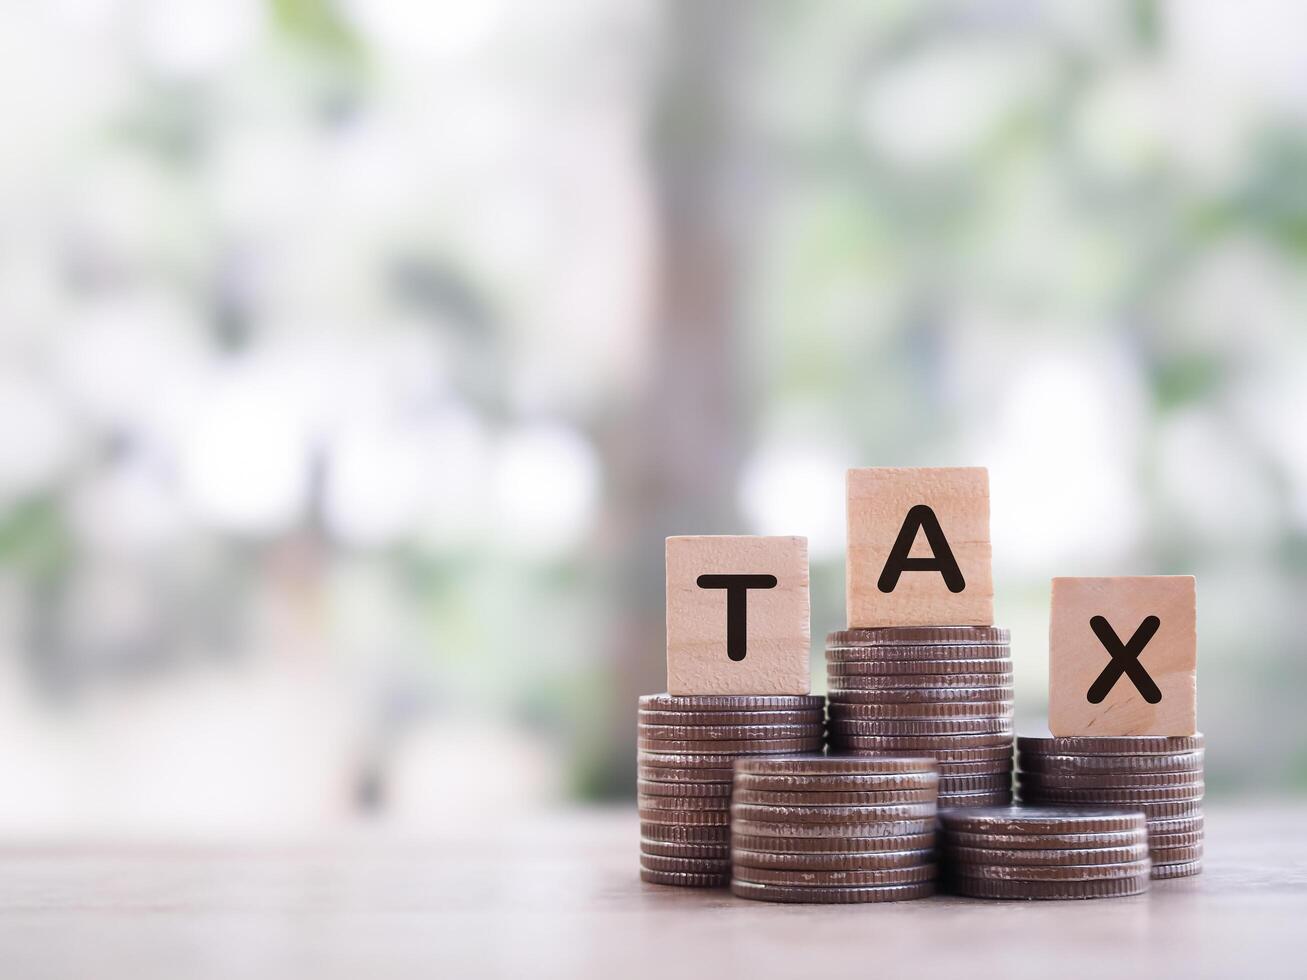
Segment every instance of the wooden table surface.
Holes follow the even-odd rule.
[[[5,978],[238,978],[507,977],[826,977],[830,976],[1183,977],[1307,976],[1307,805],[1208,809],[1207,871],[1197,878],[1154,882],[1151,895],[1084,902],[1017,903],[948,898],[872,906],[785,906],[739,900],[726,893],[643,885],[636,876],[637,829],[634,811],[573,811],[417,844],[371,834],[334,843],[283,847],[45,846],[0,848],[0,968]]]

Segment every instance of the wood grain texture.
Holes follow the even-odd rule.
[[[847,471],[847,511],[846,607],[849,627],[932,625],[993,625],[993,608],[988,471],[979,467],[950,468],[866,468]],[[920,504],[932,509],[966,583],[961,592],[951,592],[940,573],[933,571],[904,571],[891,592],[881,592],[878,581],[911,509]],[[932,553],[924,535],[918,532],[909,554],[911,558],[929,558]]]
[[[1196,616],[1195,579],[1191,576],[1122,576],[1118,577],[1053,579],[1050,619],[1049,730],[1055,735],[1186,735],[1196,733]],[[1091,625],[1092,619],[1102,616],[1122,645],[1128,643],[1147,617],[1156,617],[1159,625],[1137,656],[1146,673],[1145,690],[1150,677],[1161,700],[1151,704],[1129,675],[1117,676],[1103,699],[1096,704],[1087,699],[1091,688],[1113,659]]]
[[[666,616],[667,660],[667,692],[674,694],[717,694],[800,695],[810,693],[810,606],[807,538],[791,536],[705,535],[666,538],[667,611]],[[698,585],[700,575],[766,574],[775,577],[775,587],[749,590],[744,597],[747,624],[744,659],[732,661],[727,654],[727,590]]]

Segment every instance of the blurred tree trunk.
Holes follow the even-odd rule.
[[[738,532],[735,496],[741,446],[741,365],[735,341],[740,313],[740,278],[745,232],[741,202],[750,184],[740,110],[732,104],[743,83],[751,8],[745,3],[684,0],[666,5],[663,73],[653,108],[651,143],[661,231],[661,260],[658,301],[644,389],[636,394],[632,416],[613,425],[607,447],[611,475],[609,529],[616,546],[614,592],[617,605],[610,651],[614,668],[606,739],[596,757],[601,795],[629,794],[633,783],[637,695],[665,690],[664,537],[674,534]]]

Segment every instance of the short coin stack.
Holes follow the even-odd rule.
[[[996,627],[940,626],[847,629],[829,634],[826,645],[830,747],[841,754],[884,753],[931,756],[940,763],[939,807],[1000,806],[1011,802],[1013,690],[1008,630]]]
[[[938,775],[933,761],[918,757],[831,757],[816,755],[791,758],[744,757],[736,761],[732,810],[732,892],[739,897],[777,902],[832,903],[886,902],[925,897],[934,893],[936,873],[934,850]]]
[[[728,882],[730,870],[730,799],[734,760],[738,757],[820,752],[823,742],[823,697],[818,696],[679,696],[662,694],[640,697],[638,737],[638,799],[641,828],[641,879],[653,883],[692,886],[723,886]]]
[[[1200,733],[1192,736],[1050,737],[1019,737],[1018,742],[1018,790],[1021,800],[1034,804],[1121,806],[1146,813],[1154,878],[1173,878],[1198,874],[1202,869],[1204,822],[1202,804],[1204,789],[1204,738]]]
[[[1043,900],[1118,897],[1140,894],[1148,889],[1150,864],[1144,814],[1123,809],[1036,807],[1006,807],[950,810],[941,814],[941,857],[946,884],[956,894],[979,898]]]

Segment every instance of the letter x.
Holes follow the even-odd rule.
[[[1160,627],[1160,620],[1157,616],[1151,615],[1145,618],[1127,643],[1122,644],[1112,627],[1103,616],[1094,616],[1090,621],[1091,628],[1111,657],[1110,661],[1087,691],[1087,699],[1090,703],[1099,704],[1104,700],[1122,674],[1127,674],[1146,701],[1151,704],[1159,703],[1162,698],[1162,693],[1139,660],[1139,656]]]

